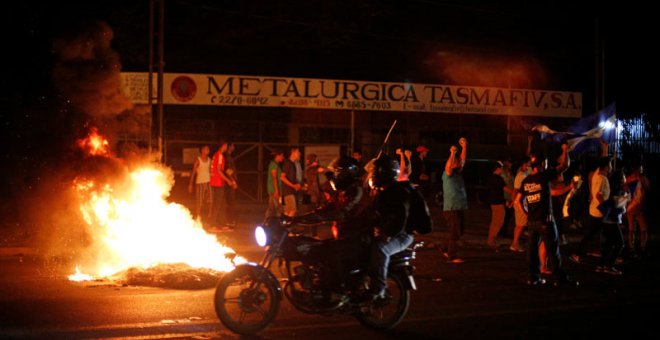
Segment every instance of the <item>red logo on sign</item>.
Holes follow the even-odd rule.
[[[172,94],[178,101],[182,102],[186,102],[192,100],[196,94],[196,90],[197,90],[195,82],[190,77],[184,76],[179,76],[172,82],[171,89]]]

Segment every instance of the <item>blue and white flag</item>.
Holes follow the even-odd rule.
[[[572,124],[565,132],[552,130],[548,126],[539,124],[532,127],[530,131],[535,131],[539,133],[543,141],[551,143],[566,143],[570,151],[575,154],[584,152],[592,149],[596,147],[601,143],[597,140],[601,138],[608,143],[613,142],[616,138],[616,107],[614,102],[608,106],[595,114],[583,118]]]
[[[608,106],[597,113],[583,118],[579,120],[567,130],[575,134],[573,138],[570,138],[567,142],[570,150],[574,153],[581,153],[596,148],[599,144],[598,139],[602,139],[608,143],[614,142],[616,138],[616,127],[617,123],[615,102]]]

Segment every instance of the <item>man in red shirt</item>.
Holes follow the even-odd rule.
[[[224,154],[227,150],[227,143],[223,141],[220,142],[220,147],[213,156],[211,164],[211,176],[210,183],[213,194],[213,210],[210,224],[216,229],[221,228],[227,228],[225,209],[226,209],[225,186],[228,185],[233,187],[235,184],[233,180],[225,173],[225,164],[226,162]]]

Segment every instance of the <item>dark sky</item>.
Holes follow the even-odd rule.
[[[576,4],[571,1],[517,1],[495,3],[490,1],[442,1],[424,0],[390,1],[221,1],[165,0],[165,46],[166,72],[218,73],[434,83],[502,86],[503,80],[497,69],[510,68],[526,73],[522,79],[514,80],[512,86],[584,92],[586,106],[593,106],[596,21],[605,47],[607,101],[623,101],[634,110],[650,110],[643,101],[650,90],[644,88],[651,69],[651,51],[656,40],[649,8],[629,6],[595,7]],[[95,19],[106,21],[114,31],[113,47],[119,52],[125,70],[144,71],[147,64],[148,1],[47,2],[29,1],[9,5],[4,11],[3,34],[9,42],[9,75],[2,83],[14,96],[47,92],[52,59],[51,46],[54,37],[78,32]],[[458,75],[460,67],[476,68],[485,77],[479,78]]]

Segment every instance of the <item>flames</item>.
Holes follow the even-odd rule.
[[[92,264],[83,268],[94,275],[85,277],[76,267],[76,274],[69,276],[70,280],[78,281],[108,276],[131,267],[147,268],[158,264],[169,263],[184,263],[196,268],[207,268],[224,272],[232,270],[234,265],[246,262],[241,256],[224,256],[236,254],[233,250],[218,243],[216,237],[205,232],[200,222],[194,220],[189,211],[184,206],[166,201],[173,183],[171,170],[156,164],[150,164],[137,167],[131,171],[128,177],[112,183],[78,177],[74,182],[74,188],[80,199],[80,210],[93,235],[94,251]],[[78,144],[92,155],[103,150],[107,155],[107,140],[103,139],[96,131],[92,131],[86,140]]]
[[[90,132],[86,138],[77,141],[78,146],[88,154],[96,156],[97,155],[103,156],[104,155],[109,155],[109,144],[108,140],[99,134],[96,128],[91,128]]]
[[[69,280],[74,281],[78,281],[76,282],[83,281],[90,281],[94,279],[91,275],[89,275],[81,273],[78,267],[77,265],[75,274],[72,274],[68,276]]]

